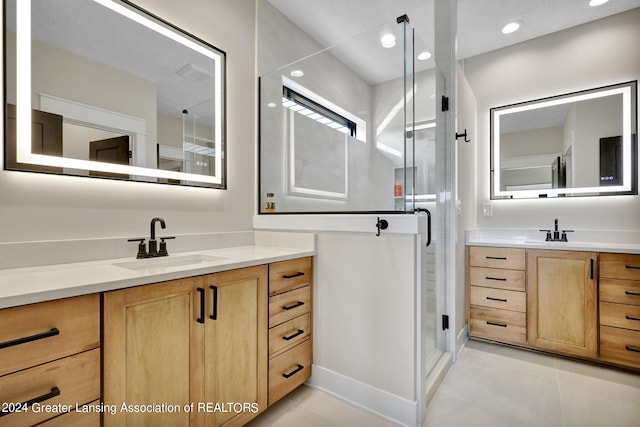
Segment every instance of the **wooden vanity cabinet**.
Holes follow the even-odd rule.
[[[600,259],[600,359],[622,365],[640,368],[640,255],[601,253]]]
[[[116,415],[104,414],[104,426],[141,425],[179,425],[234,426],[243,425],[267,407],[267,265],[241,269],[119,290],[104,294],[104,401],[108,404],[123,405],[147,405],[151,403],[173,405],[175,409],[163,408],[156,412],[117,411]],[[216,402],[222,405],[245,404],[242,410],[233,407],[215,407]],[[193,412],[183,409],[194,402]]]
[[[587,252],[552,250],[527,250],[528,322],[528,343],[532,346],[567,354],[591,358],[596,358],[598,354],[598,322],[597,253]]]
[[[66,420],[75,420],[82,426],[99,426],[99,415],[74,412],[76,404],[80,406],[99,399],[101,387],[100,376],[100,295],[94,294],[9,308],[0,310],[0,403],[7,406],[0,409],[17,412],[4,412],[0,418],[0,426],[28,426],[47,421],[47,425]],[[52,405],[49,410],[43,409],[44,405]]]
[[[311,376],[312,353],[311,328],[312,310],[312,261],[310,257],[297,259],[270,264],[269,269],[269,381],[268,404],[271,405],[302,384]]]
[[[470,336],[479,337],[502,341],[526,344],[526,302],[525,269],[525,250],[517,248],[479,247],[468,247],[468,262],[467,276],[468,280],[468,320]]]

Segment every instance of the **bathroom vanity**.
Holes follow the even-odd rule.
[[[135,423],[230,426],[243,425],[310,377],[312,358],[311,342],[313,250],[277,247],[251,246],[179,254],[162,259],[126,260],[120,259],[0,271],[0,301],[5,308],[0,310],[0,400],[3,404],[0,426],[31,425],[46,421],[46,425],[112,425]],[[18,282],[42,287],[38,293],[26,286],[21,293],[7,284]],[[15,305],[25,300],[35,303]]]
[[[467,321],[470,337],[599,362],[634,369],[640,369],[640,251],[634,248],[626,248],[630,253],[621,252],[610,245],[593,245],[591,251],[579,250],[590,245],[580,243],[556,245],[550,243],[476,240],[471,245],[467,238]]]

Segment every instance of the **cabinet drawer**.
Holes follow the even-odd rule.
[[[98,294],[82,296],[10,308],[0,310],[0,376],[100,346],[100,306]]]
[[[269,406],[291,391],[305,382],[311,376],[311,340],[307,340],[269,361],[269,387],[268,402]]]
[[[604,278],[600,280],[599,292],[600,300],[603,301],[626,304],[640,305],[640,281],[636,282],[632,281],[604,279]]]
[[[309,313],[307,313],[295,318],[270,329],[269,332],[269,356],[271,357],[294,346],[310,337],[311,330],[310,317]]]
[[[497,269],[477,267],[471,267],[469,271],[470,285],[485,287],[525,291],[525,272],[518,270]]]
[[[600,266],[600,277],[633,280],[640,280],[640,255],[626,254],[601,253],[600,256],[599,268]]]
[[[470,334],[511,342],[526,343],[526,313],[479,307],[470,307]]]
[[[311,282],[311,257],[302,258],[269,264],[269,296],[274,295],[294,289],[309,285]]]
[[[44,423],[37,425],[40,427],[100,427],[100,412],[85,412],[87,413],[73,411],[56,417],[46,421]],[[96,401],[88,403],[88,405],[98,408],[101,402],[97,400]]]
[[[602,302],[600,304],[600,324],[603,325],[635,330],[640,331],[640,306]]]
[[[100,349],[95,349],[18,372],[0,378],[0,402],[9,402],[20,403],[29,401],[36,398],[41,398],[41,402],[30,407],[28,411],[13,413],[0,418],[0,426],[32,425],[50,418],[60,413],[75,409],[76,402],[81,405],[100,398]],[[60,408],[59,412],[54,412],[46,409],[44,405],[53,405]]]
[[[471,266],[497,268],[506,269],[521,270],[525,270],[525,249],[521,248],[486,247],[474,246],[469,247],[469,260]]]
[[[640,332],[604,326],[600,326],[600,358],[611,362],[640,368]]]
[[[308,286],[298,289],[274,296],[269,298],[269,327],[275,326],[299,316],[310,311],[310,303],[311,299],[310,288],[311,287]]]
[[[470,286],[470,304],[473,305],[507,310],[521,312],[526,312],[526,293],[522,292],[498,289],[474,286]]]

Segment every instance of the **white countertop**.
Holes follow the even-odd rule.
[[[544,240],[545,235],[538,230],[524,229],[485,229],[466,230],[466,244],[473,246],[517,247],[521,248],[567,250],[640,254],[640,233],[633,231],[589,230],[577,230],[568,234],[568,242],[548,241]]]
[[[166,257],[137,260],[133,258],[125,258],[0,270],[0,308],[9,307],[98,292],[108,291],[123,288],[247,267],[314,255],[316,250],[262,245],[252,245],[177,253]]]

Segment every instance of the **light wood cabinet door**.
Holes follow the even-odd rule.
[[[597,291],[597,253],[586,252],[544,250],[527,250],[528,319],[527,326],[529,344],[541,348],[568,354],[593,358],[597,357],[598,334]]]
[[[204,296],[204,276],[136,287],[105,293],[103,303],[104,317],[103,340],[103,371],[104,385],[103,396],[106,404],[116,405],[115,415],[104,414],[104,426],[160,425],[175,426],[202,425],[204,415],[196,411],[189,413],[182,409],[191,402],[204,402],[204,326],[201,322],[205,317],[201,306]],[[136,411],[135,405],[148,405],[153,403],[179,406],[179,410],[171,411],[167,407],[158,411]],[[123,404],[131,407],[131,412],[121,410]]]
[[[242,426],[267,407],[267,297],[267,266],[254,267],[136,287],[104,294],[104,402],[117,407],[116,415],[104,414],[104,426],[154,425],[171,426]],[[132,411],[120,410],[123,404]],[[192,411],[184,410],[193,403]],[[148,406],[154,403],[162,407]]]
[[[233,404],[227,411],[207,412],[206,426],[242,426],[255,416],[257,410],[261,411],[267,408],[267,362],[268,358],[267,337],[267,291],[268,270],[266,265],[208,275],[206,279],[208,291],[212,292],[207,307],[207,319],[205,331],[205,402],[219,402],[224,405]]]

